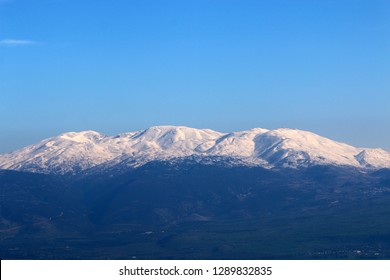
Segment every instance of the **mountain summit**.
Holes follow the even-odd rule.
[[[202,160],[207,158],[209,163],[216,159],[220,162],[229,159],[229,164],[254,165],[269,168],[300,168],[318,165],[328,165],[343,166],[369,169],[390,168],[390,153],[380,149],[374,149],[358,148],[322,137],[311,132],[294,129],[283,128],[272,130],[257,128],[245,131],[228,133],[222,133],[208,129],[198,129],[181,126],[154,126],[142,131],[130,132],[113,136],[109,136],[93,131],[71,132],[47,139],[33,145],[0,156],[0,169],[5,169],[53,174],[73,174],[87,170],[103,168],[126,164],[127,167],[136,167],[152,161],[167,161],[192,157]]]

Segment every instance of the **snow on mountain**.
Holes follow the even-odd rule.
[[[210,155],[227,156],[249,157],[253,157],[255,150],[256,145],[254,139],[269,131],[267,129],[256,128],[248,131],[236,132],[227,134],[219,138],[211,148],[207,151]]]
[[[368,149],[358,148],[342,143],[336,142],[307,131],[283,128],[272,130],[257,128],[246,131],[230,133],[226,134],[207,129],[197,129],[180,126],[155,126],[142,131],[130,132],[114,136],[109,136],[93,131],[71,132],[44,140],[38,143],[4,155],[0,155],[0,169],[7,169],[59,174],[72,173],[107,165],[112,166],[125,162],[127,166],[139,166],[154,160],[170,160],[194,156],[207,158],[214,157],[229,159],[230,164],[234,158],[239,165],[245,164],[256,165],[266,167],[306,167],[318,164],[323,165],[335,165],[374,169],[386,167],[390,169],[390,153],[380,149]]]
[[[70,173],[74,173],[108,162],[112,165],[131,158],[139,162],[133,164],[136,165],[157,159],[166,159],[189,156],[193,154],[195,149],[199,146],[207,142],[213,142],[224,134],[206,129],[203,130],[184,127],[163,126],[149,128],[143,131],[131,132],[113,136],[107,136],[93,131],[71,132],[63,134],[57,137],[50,138],[42,141],[37,144],[26,147],[0,157],[0,169],[6,169],[21,170],[33,172],[57,173],[61,174]]]
[[[202,144],[210,142],[213,143],[224,134],[210,130],[204,129],[205,130],[184,127],[166,126],[156,126],[137,133],[131,137],[131,148],[138,153],[139,152],[143,152],[161,154],[166,154],[178,156],[185,156],[192,155],[195,149]]]
[[[3,155],[0,159],[0,168],[5,169],[19,170],[35,172],[59,173],[61,174],[70,172],[73,173],[86,169],[103,162],[113,156],[98,143],[107,136],[93,131],[85,131],[77,133],[73,132],[62,134],[56,137],[50,138],[42,141],[37,144],[26,147],[8,154]]]
[[[255,138],[255,156],[267,160],[270,164],[282,166],[309,166],[315,164],[349,165],[358,167],[359,163],[354,156],[360,152],[360,150],[352,146],[342,143],[336,142],[307,131],[283,128],[269,131]]]
[[[365,167],[377,169],[378,168],[389,167],[390,159],[390,153],[389,153],[382,149],[363,149],[359,154],[355,156],[356,160],[358,161],[360,165]]]

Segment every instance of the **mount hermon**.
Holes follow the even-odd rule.
[[[246,131],[229,133],[222,133],[207,129],[198,129],[179,126],[155,126],[142,131],[131,132],[113,136],[109,136],[93,131],[71,132],[47,139],[33,145],[0,156],[0,169],[7,169],[34,172],[58,174],[76,173],[93,168],[99,170],[99,167],[112,166],[124,163],[128,166],[136,167],[151,161],[158,160],[164,161],[195,156],[200,159],[207,158],[229,159],[229,164],[250,165],[256,165],[269,168],[276,167],[290,167],[294,168],[307,167],[314,165],[334,165],[373,169],[390,168],[390,153],[380,149],[370,149],[358,148],[328,139],[307,131],[283,128],[272,130],[257,128]]]

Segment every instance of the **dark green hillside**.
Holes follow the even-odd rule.
[[[260,168],[215,166],[198,164],[192,161],[185,161],[174,164],[154,162],[140,168],[109,175],[104,174],[80,177],[55,177],[44,175],[6,171],[0,172],[0,258],[5,259],[222,259],[390,259],[390,170],[383,170],[367,173],[352,169],[318,166],[301,170],[268,170]]]

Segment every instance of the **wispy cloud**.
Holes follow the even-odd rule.
[[[35,41],[29,40],[11,39],[2,39],[4,40],[0,40],[0,46],[24,46],[37,44],[37,42]]]

